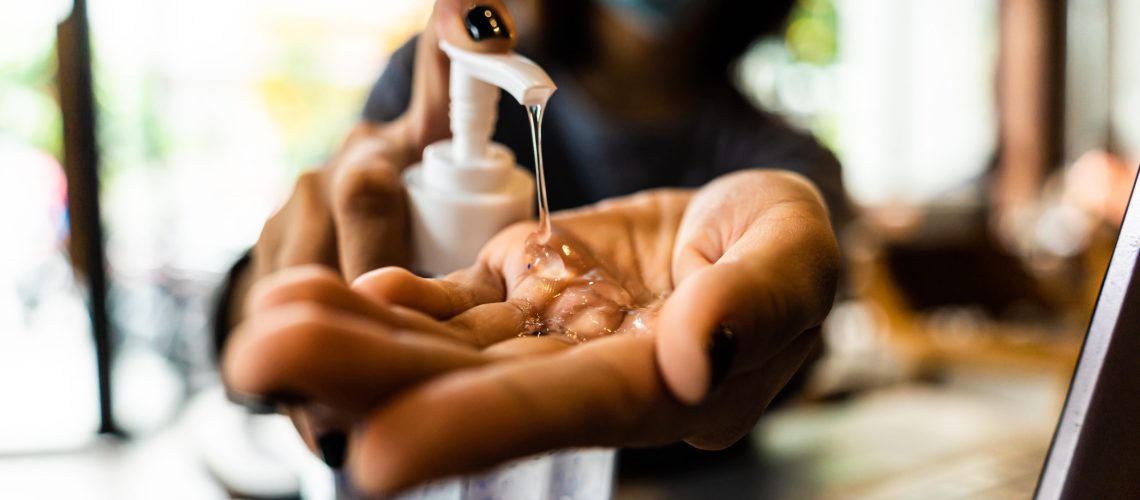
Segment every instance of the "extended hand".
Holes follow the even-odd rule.
[[[437,0],[430,22],[418,39],[411,101],[405,114],[388,124],[362,122],[353,129],[331,160],[321,168],[301,174],[286,202],[267,222],[252,252],[252,266],[239,280],[236,298],[240,301],[248,284],[279,270],[302,265],[317,264],[336,269],[348,280],[381,266],[404,265],[408,260],[406,208],[400,173],[419,159],[424,147],[448,136],[448,91],[449,61],[438,47],[441,38],[470,51],[499,53],[508,51],[514,44],[514,38],[491,38],[476,42],[467,35],[463,20],[469,2],[462,0]],[[498,9],[510,33],[515,31],[513,20],[501,0],[488,0],[482,3]],[[230,318],[224,318],[232,325],[241,319],[241,308],[234,307]]]
[[[535,247],[526,243],[534,225],[510,227],[487,245],[477,265],[442,280],[424,280],[392,267],[364,275],[349,288],[329,273],[309,269],[280,274],[259,285],[250,302],[250,319],[225,359],[225,377],[232,390],[254,394],[286,395],[326,406],[356,421],[348,463],[358,484],[367,491],[387,492],[439,476],[475,471],[510,458],[561,447],[642,445],[684,440],[703,448],[725,447],[744,435],[817,345],[819,324],[831,306],[838,263],[837,247],[820,197],[805,180],[790,174],[754,170],[721,178],[696,192],[654,191],[559,215],[550,248],[570,250],[568,275],[597,278],[551,280],[535,273]],[[518,337],[520,331],[555,331],[558,335]],[[575,308],[584,299],[590,307]]]

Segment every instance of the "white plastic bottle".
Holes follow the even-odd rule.
[[[491,142],[497,115],[499,87],[508,92],[522,105],[544,105],[556,88],[549,76],[532,61],[516,54],[481,54],[460,49],[442,41],[440,46],[450,58],[450,127],[453,138],[429,145],[424,151],[422,162],[405,170],[404,181],[409,198],[413,259],[413,270],[433,275],[443,275],[474,263],[481,247],[497,232],[512,223],[530,218],[534,207],[534,179],[527,171],[517,166],[514,153],[501,144]]]
[[[453,138],[427,146],[423,153],[423,161],[404,172],[404,183],[409,196],[414,270],[435,275],[446,274],[472,264],[486,241],[509,224],[530,218],[534,208],[535,185],[533,176],[515,164],[515,155],[503,145],[490,142],[497,116],[498,88],[508,91],[522,106],[544,105],[556,88],[547,74],[533,62],[517,54],[495,55],[472,53],[441,42],[441,48],[450,56],[450,125]],[[611,449],[564,450],[517,460],[477,475],[438,481],[399,495],[400,500],[545,499],[606,499],[612,495],[615,452]]]

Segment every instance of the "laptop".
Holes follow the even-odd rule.
[[[1140,282],[1137,263],[1140,244],[1140,185],[1134,181],[1133,190],[1110,263],[1108,267],[1067,397],[1034,497],[1039,500],[1068,499],[1140,499]]]

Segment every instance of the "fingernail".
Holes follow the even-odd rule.
[[[469,10],[465,18],[465,24],[473,41],[480,41],[485,39],[498,38],[510,39],[511,34],[507,25],[503,22],[502,18],[496,10],[489,6],[483,5],[476,5]]]
[[[709,393],[719,388],[727,376],[737,353],[738,348],[736,335],[729,327],[722,325],[718,331],[714,333],[711,339],[708,350],[711,371]]]
[[[340,469],[344,464],[346,453],[347,441],[347,437],[345,433],[341,431],[330,431],[318,437],[317,442],[323,461],[330,467],[334,469]]]

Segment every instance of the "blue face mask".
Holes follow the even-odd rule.
[[[697,2],[690,0],[599,0],[600,4],[604,7],[612,10],[648,36],[659,36],[675,25],[678,18],[685,14],[689,7]]]

